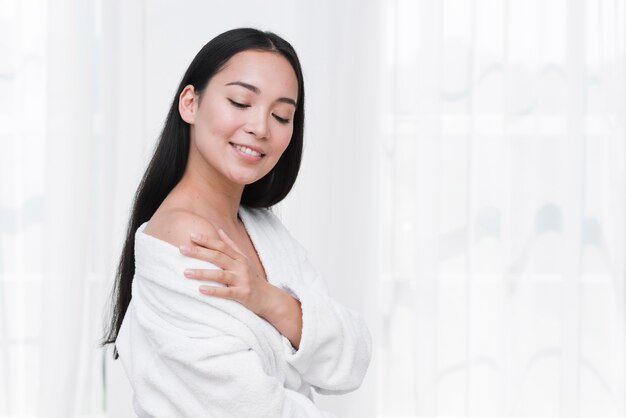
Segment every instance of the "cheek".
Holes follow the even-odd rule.
[[[288,128],[283,130],[279,133],[276,143],[277,143],[277,148],[280,150],[281,154],[283,153],[288,146],[290,142],[292,136],[293,130],[292,128]]]
[[[216,106],[208,109],[207,113],[203,119],[204,121],[204,131],[211,135],[222,137],[228,137],[240,126],[240,122],[237,113],[226,107],[218,107]]]

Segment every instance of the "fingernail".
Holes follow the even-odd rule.
[[[184,275],[187,277],[192,277],[193,275],[193,270],[187,269],[184,271]]]
[[[181,245],[179,248],[182,253],[186,253],[190,251],[190,247],[189,247],[186,245]]]
[[[201,239],[201,235],[197,233],[192,233],[190,234],[191,238],[192,239],[197,240]]]

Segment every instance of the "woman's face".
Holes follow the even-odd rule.
[[[210,168],[232,182],[241,185],[250,184],[265,176],[276,164],[289,143],[293,132],[293,118],[296,108],[298,85],[295,73],[288,60],[278,53],[264,51],[248,50],[236,54],[229,59],[225,65],[209,82],[199,102],[197,94],[193,104],[194,113],[191,117],[190,127],[191,143],[190,158]]]

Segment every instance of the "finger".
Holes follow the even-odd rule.
[[[210,238],[203,234],[198,234],[192,233],[190,236],[191,240],[196,244],[203,247],[221,252],[227,255],[233,259],[238,259],[239,255],[231,246],[225,243],[222,239]]]
[[[212,281],[224,284],[228,286],[233,284],[233,277],[231,273],[227,271],[219,269],[186,269],[184,273],[185,277],[192,279],[207,281]]]
[[[204,286],[200,286],[199,289],[200,292],[207,295],[214,296],[236,300],[235,297],[234,289],[229,287],[224,287]]]
[[[210,249],[195,245],[191,246],[182,245],[178,248],[182,254],[201,260],[210,262],[223,269],[228,269],[232,267],[233,259],[226,254],[217,250]]]
[[[222,239],[225,242],[232,248],[238,252],[239,254],[244,255],[242,251],[241,250],[232,239],[228,236],[224,230],[220,228],[219,230],[218,228],[218,234]]]

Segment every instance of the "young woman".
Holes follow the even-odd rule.
[[[333,301],[323,279],[309,261],[305,251],[270,209],[291,190],[299,170],[303,145],[304,107],[304,85],[299,60],[290,43],[272,33],[246,28],[227,31],[207,43],[194,58],[180,83],[152,159],[136,193],[113,293],[113,314],[103,345],[115,343],[114,358],[120,357],[134,391],[133,404],[138,416],[179,417],[237,417],[330,416],[316,408],[311,388],[322,394],[344,394],[360,387],[371,358],[371,337],[361,315]]]

